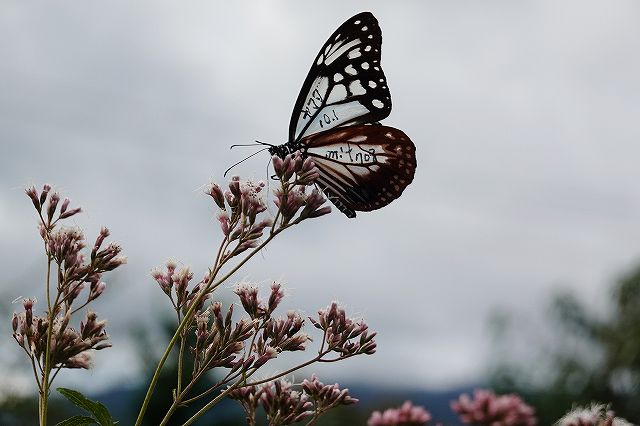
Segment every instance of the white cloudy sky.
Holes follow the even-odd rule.
[[[98,356],[92,374],[103,386],[129,380],[138,370],[129,331],[141,322],[148,326],[169,308],[147,272],[171,257],[188,264],[200,275],[207,266],[219,238],[210,201],[195,190],[211,179],[223,181],[222,172],[246,152],[228,150],[228,145],[255,140],[284,143],[293,102],[317,50],[336,27],[354,13],[371,9],[383,27],[383,63],[395,108],[385,123],[403,129],[417,145],[418,167],[414,181],[399,200],[384,209],[349,220],[337,212],[284,234],[238,276],[258,281],[283,280],[290,290],[285,306],[311,313],[337,298],[379,331],[377,355],[319,369],[327,380],[407,383],[426,388],[445,387],[481,379],[488,351],[486,320],[493,308],[507,308],[524,314],[538,311],[553,290],[564,287],[579,291],[586,302],[596,306],[606,294],[606,282],[637,260],[640,253],[639,145],[640,139],[640,3],[632,1],[427,2],[235,2],[58,2],[48,5],[3,1],[0,24],[0,253],[2,315],[9,318],[16,296],[42,296],[43,261],[32,208],[22,189],[28,184],[49,182],[87,211],[75,221],[92,239],[101,225],[108,226],[129,257],[129,264],[109,280],[110,288],[95,308],[110,321],[115,348]],[[3,343],[0,375],[18,385],[29,382],[27,365],[16,346]],[[244,163],[235,171],[246,177],[265,179],[265,156]],[[0,334],[4,342],[10,341],[8,323]],[[153,350],[161,350],[165,342],[155,339]]]

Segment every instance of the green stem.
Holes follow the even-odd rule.
[[[305,426],[309,426],[314,425],[316,421],[319,417],[320,416],[320,412],[316,411],[314,415],[310,420],[310,421],[305,424]]]
[[[180,405],[187,405],[191,402],[197,400],[200,396],[183,401],[183,398],[185,398],[192,388],[197,382],[202,375],[207,371],[203,368],[196,374],[182,391],[176,393],[175,398],[165,416],[162,420],[160,426],[166,425],[172,415]],[[209,393],[225,383],[229,380],[226,378],[216,384],[211,388],[203,394]]]
[[[46,294],[48,309],[48,315],[47,338],[44,357],[45,357],[45,364],[42,376],[42,380],[39,393],[39,418],[41,426],[46,426],[47,418],[47,412],[49,388],[50,357],[54,311],[52,308],[50,293],[51,267],[52,258],[50,254],[47,254],[47,269],[46,290]]]
[[[299,365],[277,374],[269,378],[250,383],[246,383],[246,380],[258,370],[257,368],[252,371],[247,375],[243,375],[242,379],[237,381],[226,389],[219,395],[203,407],[181,426],[189,426],[207,411],[225,397],[233,390],[240,386],[253,386],[271,381],[300,369],[320,360],[325,355],[330,351],[327,351]]]
[[[198,400],[199,399],[209,394],[228,381],[229,380],[223,380],[211,386],[210,388],[195,396],[186,400],[182,401],[183,404],[187,405]]]
[[[243,386],[253,386],[269,382],[289,374],[295,371],[305,367],[321,360],[322,356],[327,355],[325,354],[329,352],[324,352],[326,353],[321,354],[316,357],[296,366],[268,378],[260,380],[255,382],[247,383]]]
[[[218,396],[208,403],[201,409],[185,422],[182,426],[187,426],[192,424],[208,410],[219,402],[225,397],[232,391],[236,388],[244,383],[245,379],[241,379],[230,386],[218,395]]]
[[[234,373],[229,372],[225,377],[216,383],[211,386],[210,388],[195,396],[186,400],[182,401],[183,404],[187,405],[209,394],[218,388],[244,374],[246,372],[238,371]],[[190,386],[192,386],[200,377],[205,371],[203,368],[193,380],[189,387],[184,390],[182,397],[185,397]]]
[[[200,292],[198,296],[194,299],[175,332],[160,360],[153,375],[134,426],[140,426],[149,404],[162,369],[172,350],[186,325],[190,323],[196,309],[205,295],[214,290],[230,277],[277,235],[286,228],[281,228],[272,233],[265,241],[255,248],[240,262],[222,277],[214,283],[213,282],[218,271],[216,270],[212,274],[207,284]]]
[[[41,384],[39,380],[36,366],[34,358],[29,352],[28,354],[30,358],[34,375],[36,383],[38,387],[39,393],[43,390],[42,389]]]
[[[183,366],[184,351],[185,347],[186,339],[183,335],[180,339],[180,346],[178,358],[177,385],[176,395],[180,394],[182,386]]]

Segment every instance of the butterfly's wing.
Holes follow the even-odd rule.
[[[309,135],[339,126],[377,122],[388,116],[391,110],[391,99],[385,76],[380,66],[382,37],[380,28],[376,19],[370,12],[364,12],[354,16],[341,25],[329,38],[318,54],[304,82],[293,111],[289,129],[289,142],[296,142]]]
[[[319,171],[319,176],[316,183],[339,210],[352,219],[356,215],[355,211],[369,211],[381,208],[400,196],[413,179],[416,167],[415,146],[405,133],[395,128],[381,125],[355,125],[314,134],[307,137],[302,141],[303,155],[311,157]]]

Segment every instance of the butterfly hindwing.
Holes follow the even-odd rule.
[[[312,157],[320,174],[316,182],[334,204],[349,217],[355,217],[355,211],[369,211],[381,208],[400,196],[413,179],[416,167],[415,146],[405,133],[395,128],[381,125],[355,125],[314,134],[302,140],[303,155]]]
[[[388,116],[391,110],[391,99],[385,76],[380,66],[382,37],[380,28],[376,19],[370,12],[364,12],[354,16],[341,25],[328,39],[318,54],[302,87],[294,108],[289,129],[289,142],[296,142],[309,135],[341,126],[377,122]]]

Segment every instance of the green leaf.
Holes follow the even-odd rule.
[[[79,416],[74,416],[63,421],[56,424],[56,426],[80,426],[93,425],[98,424],[94,418],[85,416],[81,416],[77,415]]]
[[[85,410],[92,414],[95,418],[94,423],[97,421],[98,424],[102,426],[112,426],[116,424],[105,406],[99,402],[90,400],[79,392],[74,390],[60,387],[56,390],[76,406]]]

